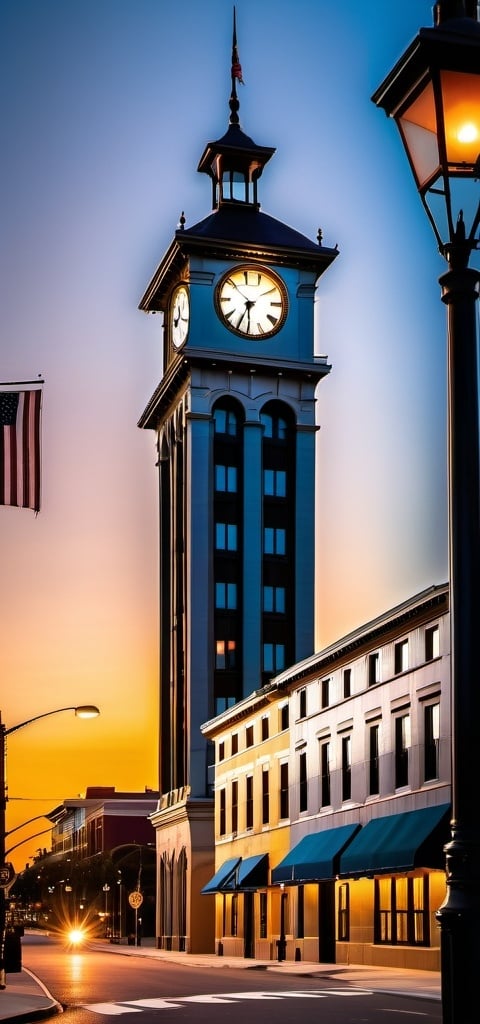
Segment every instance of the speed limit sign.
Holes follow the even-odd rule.
[[[143,896],[141,892],[137,891],[134,891],[129,894],[128,899],[130,906],[135,909],[139,909],[143,902]]]

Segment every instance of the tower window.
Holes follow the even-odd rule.
[[[216,491],[222,492],[237,493],[237,467],[228,465],[218,464],[215,467],[215,487]]]
[[[263,590],[264,602],[264,611],[272,613],[283,614],[285,613],[285,587],[281,586],[272,586],[266,585]]]
[[[286,497],[286,473],[284,470],[268,469],[264,469],[264,492],[265,496]]]
[[[236,640],[221,639],[216,641],[216,648],[215,667],[218,669],[230,669],[235,667],[236,661]]]
[[[280,440],[285,440],[287,433],[287,425],[286,420],[279,416],[272,416],[271,414],[262,412],[260,415],[260,420],[264,428],[264,437],[269,439]]]
[[[215,524],[215,542],[216,550],[222,550],[237,551],[237,524],[223,523],[220,522]]]
[[[234,411],[230,409],[225,409],[217,406],[214,411],[214,418],[215,434],[226,434],[230,436],[236,436],[237,432],[237,417]]]
[[[267,672],[277,672],[282,671],[285,666],[285,644],[269,643],[265,643],[263,646],[263,670]]]
[[[264,532],[264,554],[285,555],[286,549],[286,532],[284,528],[269,527],[265,527]]]
[[[215,586],[216,600],[216,609],[236,610],[237,606],[237,583],[217,582]]]

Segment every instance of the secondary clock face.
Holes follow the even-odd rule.
[[[189,294],[185,285],[180,285],[174,293],[171,308],[170,321],[172,343],[178,348],[184,344],[189,330],[190,309]]]
[[[276,274],[261,267],[245,265],[234,269],[223,276],[217,287],[216,294],[216,306],[219,317],[228,328],[235,333],[244,337],[259,340],[274,334],[282,327],[287,315],[287,294],[284,284]]]

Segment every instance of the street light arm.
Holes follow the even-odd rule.
[[[16,849],[20,846],[52,830],[48,828],[40,831],[36,833],[17,843],[5,851],[5,856],[8,856],[12,851]]]
[[[80,706],[71,706],[59,708],[54,710],[37,715],[14,726],[3,730],[5,736],[9,735],[14,732],[40,719],[66,711],[74,711],[77,717],[89,718],[90,717],[97,717],[100,713],[98,707],[91,705],[84,705]]]
[[[5,832],[5,837],[12,835],[15,832],[25,827],[31,823],[42,818],[49,817],[44,814],[40,814],[30,818],[13,828]],[[50,828],[53,828],[53,824],[51,824]]]

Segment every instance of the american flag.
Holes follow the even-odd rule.
[[[1,390],[0,384],[0,504],[34,509],[35,513],[40,510],[40,443],[41,389],[29,390]]]
[[[232,80],[237,79],[242,84],[244,84],[242,69],[239,59],[237,44],[236,29],[236,11],[234,6],[233,13],[233,30],[232,53],[232,61],[231,72]]]

